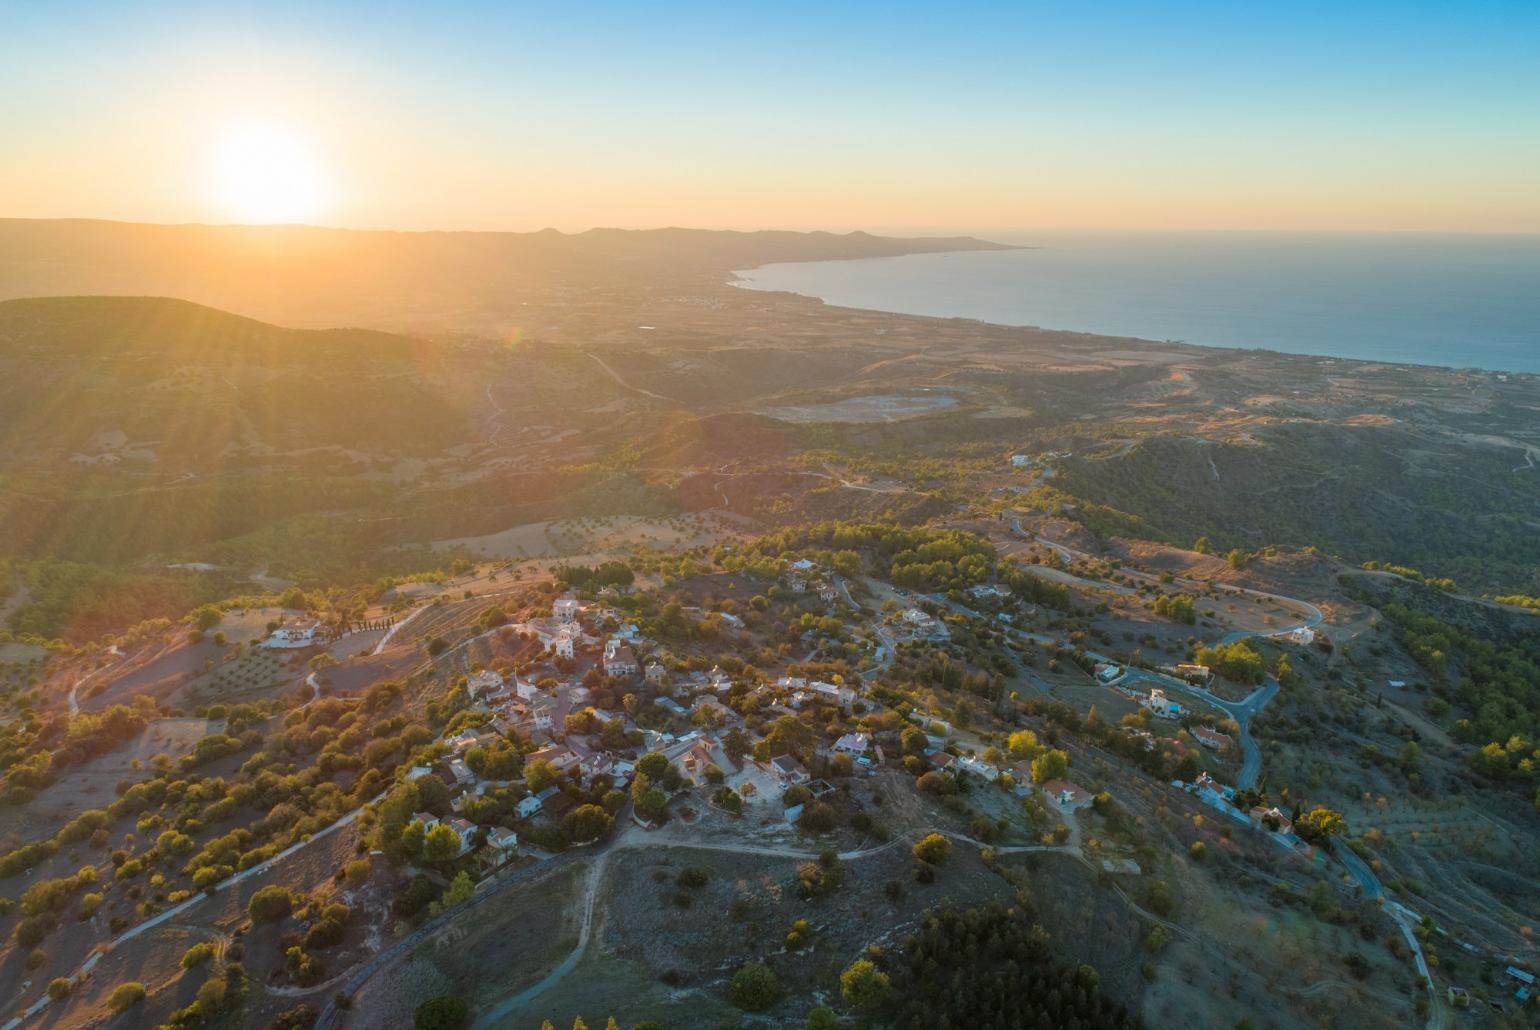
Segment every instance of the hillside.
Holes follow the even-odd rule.
[[[402,337],[359,330],[306,331],[281,328],[181,301],[157,298],[74,297],[0,302],[0,447],[11,460],[73,461],[78,464],[173,463],[179,467],[200,462],[256,459],[299,448],[339,447],[370,453],[419,453],[444,447],[461,433],[457,414],[433,388],[436,360],[425,344]]]

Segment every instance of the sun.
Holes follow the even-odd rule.
[[[214,141],[212,197],[219,210],[232,219],[247,223],[295,223],[314,219],[326,205],[325,175],[311,145],[301,136],[277,124],[243,123],[226,127]]]

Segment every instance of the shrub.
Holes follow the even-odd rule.
[[[949,839],[939,833],[932,833],[927,835],[915,844],[912,849],[913,856],[922,862],[933,866],[943,864],[949,860],[952,846]]]
[[[73,984],[70,979],[63,977],[57,977],[50,981],[47,988],[48,997],[55,1001],[59,1001],[67,997],[71,992]]]
[[[273,1024],[273,1030],[308,1030],[313,1027],[319,1016],[318,1012],[312,1005],[302,1004],[291,1009],[285,1010],[276,1017]]]
[[[804,1030],[837,1030],[839,1023],[839,1018],[833,1009],[826,1006],[819,1006],[809,1011],[804,1026]]]
[[[781,997],[781,986],[774,972],[762,962],[749,962],[740,967],[734,974],[730,982],[729,991],[733,1003],[748,1011],[762,1011],[772,1006]]]
[[[293,908],[293,895],[285,888],[278,885],[270,885],[259,890],[253,895],[248,904],[248,914],[254,923],[260,924],[278,921],[289,915]]]
[[[890,987],[889,976],[880,970],[869,959],[860,959],[853,963],[840,975],[841,993],[851,1004],[861,1009],[872,1009],[881,1004],[887,997]]]
[[[680,886],[690,888],[698,888],[704,886],[709,880],[709,873],[706,869],[694,866],[684,868],[678,875],[677,882]]]
[[[414,1017],[414,1023],[417,1030],[457,1030],[465,1025],[469,1018],[469,1006],[462,998],[452,995],[439,995],[425,1001],[417,1007]]]
[[[214,951],[213,946],[205,941],[193,945],[185,952],[180,962],[180,967],[185,970],[205,964],[212,959]]]
[[[119,985],[110,994],[107,1001],[108,1007],[115,1013],[121,1013],[142,1002],[146,996],[146,990],[142,983],[135,981],[130,981]]]
[[[14,932],[15,939],[20,947],[33,947],[43,940],[55,925],[55,919],[47,913],[28,917],[19,922]]]

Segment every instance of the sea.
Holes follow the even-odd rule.
[[[741,287],[806,294],[840,306],[1214,346],[1506,372],[1540,373],[1540,235],[1376,233],[1054,231],[973,235],[1025,248],[1007,251],[967,251],[873,259],[773,264],[737,272]]]

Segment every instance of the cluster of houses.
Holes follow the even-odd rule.
[[[1308,847],[1294,833],[1292,822],[1288,815],[1275,806],[1253,806],[1248,809],[1236,805],[1238,794],[1235,788],[1223,785],[1204,772],[1190,785],[1178,780],[1172,782],[1172,786],[1188,791],[1206,804],[1225,814],[1236,822],[1262,830],[1283,847],[1293,850]]]
[[[802,593],[815,592],[824,603],[833,604],[839,597],[840,591],[833,581],[824,576],[818,564],[808,559],[799,559],[789,564],[785,578],[786,587],[794,593]]]

